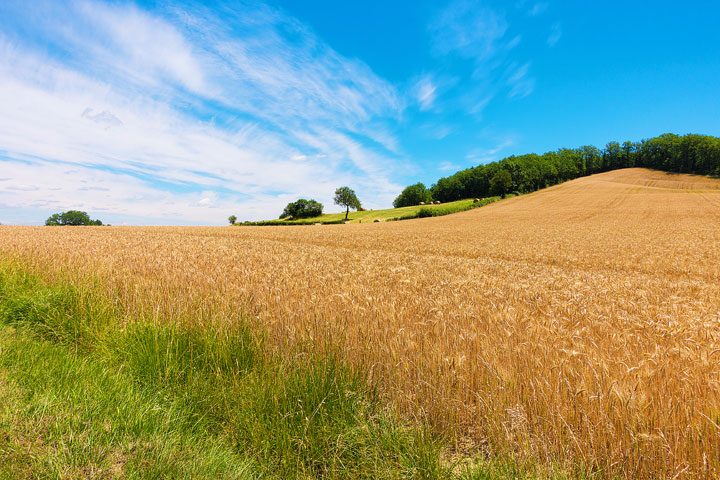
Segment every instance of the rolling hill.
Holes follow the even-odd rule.
[[[327,226],[320,228],[150,228],[128,227],[34,228],[0,227],[0,250],[5,278],[22,271],[50,283],[89,293],[114,313],[106,330],[93,321],[63,337],[60,346],[93,341],[101,353],[111,349],[129,325],[176,329],[191,339],[200,332],[216,332],[212,338],[231,339],[249,327],[261,341],[260,351],[281,365],[315,365],[310,359],[332,359],[358,376],[350,383],[341,369],[321,369],[316,383],[303,383],[303,377],[279,373],[273,378],[283,391],[267,390],[267,411],[256,418],[276,419],[258,431],[235,413],[267,388],[258,374],[224,377],[224,356],[212,350],[203,357],[220,363],[210,369],[215,386],[199,396],[183,389],[204,376],[137,376],[144,386],[179,378],[170,394],[212,417],[209,432],[222,433],[222,452],[242,445],[243,462],[276,475],[298,470],[317,477],[349,465],[372,476],[383,470],[399,476],[421,471],[431,478],[474,473],[485,477],[710,478],[720,475],[719,421],[720,397],[720,179],[627,168],[582,178],[458,214],[412,221]],[[26,366],[4,351],[1,388],[22,389]],[[13,396],[29,403],[16,407],[27,431],[43,431],[42,418],[31,416],[33,397]],[[65,433],[76,452],[93,439],[81,433],[93,425],[78,423]],[[131,376],[140,363],[131,357],[113,356],[112,368]],[[29,445],[37,459],[51,454],[63,436],[54,442]],[[440,456],[408,457],[423,445],[442,445]],[[153,365],[172,349],[162,347],[144,360]],[[207,339],[194,344],[193,351],[210,348]],[[430,432],[413,438],[396,432]],[[114,437],[109,437],[104,451],[112,452]],[[307,385],[326,385],[327,390],[308,390]],[[10,429],[10,442],[24,442]],[[177,371],[193,372],[194,362]],[[146,352],[149,346],[120,352]],[[361,384],[376,394],[365,397]],[[317,397],[302,396],[303,391],[317,392]]]

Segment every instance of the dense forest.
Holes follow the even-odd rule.
[[[720,176],[720,138],[706,135],[685,135],[666,134],[637,142],[609,142],[603,150],[590,146],[573,149],[563,149],[542,154],[530,154],[508,157],[498,161],[463,170],[440,180],[429,189],[433,199],[445,202],[468,198],[501,195],[513,192],[526,193],[582,176],[628,167],[646,167],[670,172],[703,174]]]

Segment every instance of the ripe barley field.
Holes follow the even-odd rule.
[[[720,180],[628,168],[588,177],[456,215],[403,222],[285,228],[165,228],[113,227],[63,228],[0,227],[0,256],[17,261],[49,281],[61,280],[102,290],[128,321],[136,317],[214,329],[250,322],[263,335],[266,347],[281,355],[334,354],[376,387],[381,399],[409,422],[428,423],[434,433],[450,440],[449,458],[499,457],[607,478],[712,478],[720,474]]]

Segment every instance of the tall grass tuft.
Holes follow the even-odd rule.
[[[239,454],[241,471],[247,469],[249,461],[257,471],[280,478],[439,478],[448,472],[439,459],[443,444],[416,427],[402,426],[391,412],[384,409],[373,389],[360,377],[332,356],[321,357],[304,355],[287,359],[266,352],[259,337],[247,325],[235,325],[232,329],[161,324],[113,318],[113,309],[104,307],[102,297],[62,285],[47,285],[15,269],[0,268],[0,322],[55,346],[45,348],[44,355],[63,358],[55,361],[73,364],[64,357],[74,351],[79,364],[67,367],[79,382],[99,380],[82,378],[83,374],[97,376],[99,372],[116,371],[139,392],[175,410],[173,431],[166,433],[173,438],[195,438],[210,444],[229,445]],[[121,396],[115,388],[96,390],[94,394],[105,398],[92,400],[102,404],[101,418],[92,421],[111,423],[106,428],[118,435],[128,429],[141,436],[152,420],[130,413],[123,419],[107,412],[108,405]],[[87,456],[82,439],[73,437],[76,432],[67,432],[71,450],[66,462],[85,461],[97,466],[108,463],[100,451]],[[54,387],[69,391],[66,381]],[[5,326],[2,339],[9,334]],[[113,420],[101,420],[103,414]]]

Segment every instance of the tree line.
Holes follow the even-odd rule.
[[[407,187],[394,202],[395,207],[414,205],[430,199],[445,202],[468,198],[495,196],[503,196],[509,193],[527,193],[579,177],[622,168],[639,167],[651,168],[671,172],[720,176],[720,137],[692,134],[681,136],[673,134],[665,134],[638,142],[610,142],[602,150],[592,146],[583,146],[575,149],[565,148],[542,154],[513,155],[498,161],[466,169],[440,179],[427,190],[423,184],[417,184]]]

